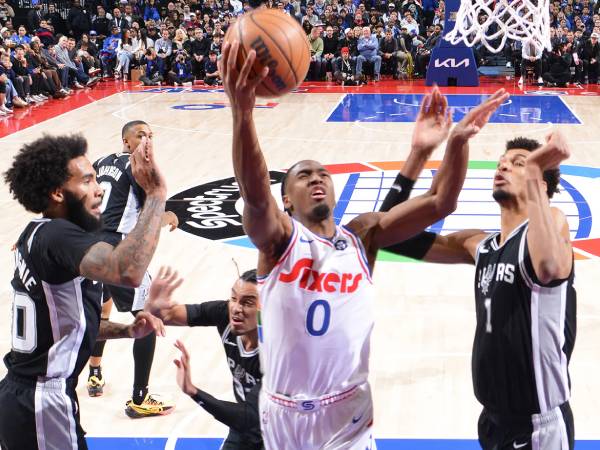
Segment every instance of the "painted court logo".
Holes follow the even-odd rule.
[[[167,209],[172,211],[179,217],[179,229],[199,237],[247,248],[255,248],[243,231],[242,221],[243,203],[235,177],[210,182],[190,188],[171,197],[167,203]],[[566,214],[577,259],[584,259],[600,255],[600,227],[594,225],[593,218],[600,216],[600,200],[596,194],[600,185],[600,168],[565,165],[561,167],[560,192],[551,201]],[[346,224],[359,214],[378,210],[403,163],[399,161],[337,164],[324,166],[331,172],[337,198],[333,216],[337,224]],[[500,225],[499,208],[492,198],[492,187],[496,161],[471,161],[464,186],[459,198],[457,210],[450,216],[430,226],[428,230],[438,233],[445,234],[468,228],[479,228],[489,232],[498,231]],[[427,191],[440,162],[430,160],[416,184],[412,196],[420,195]],[[280,185],[284,171],[270,171],[271,189],[281,208]],[[407,259],[381,250],[378,260],[393,261],[407,261]],[[335,242],[337,251],[344,251],[347,242]]]

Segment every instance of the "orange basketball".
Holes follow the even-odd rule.
[[[237,20],[229,29],[225,37],[225,42],[233,43],[236,39],[240,44],[236,66],[240,70],[248,53],[253,48],[256,52],[256,60],[250,77],[259,73],[265,66],[269,67],[269,72],[266,78],[256,89],[256,95],[260,97],[276,97],[286,94],[294,89],[305,79],[310,63],[310,51],[306,34],[296,20],[286,14],[274,9],[260,8],[239,16]]]

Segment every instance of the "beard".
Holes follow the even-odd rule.
[[[67,219],[80,227],[84,230],[90,232],[98,231],[102,225],[102,218],[98,219],[86,210],[82,198],[78,199],[72,192],[64,191],[67,209]]]
[[[328,219],[331,214],[331,210],[329,206],[329,205],[322,203],[313,208],[310,215],[311,219],[317,222],[324,221],[322,220]]]
[[[500,203],[504,203],[507,201],[512,200],[514,196],[508,192],[502,189],[498,189],[493,191],[493,197],[496,202],[502,204]]]

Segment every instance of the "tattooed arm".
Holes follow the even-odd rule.
[[[161,221],[164,212],[166,193],[166,185],[154,159],[152,141],[144,137],[138,148],[132,154],[130,160],[134,177],[147,195],[145,202],[135,227],[117,247],[101,242],[92,246],[81,261],[79,268],[81,275],[87,278],[111,284],[136,287],[140,284],[157,246],[160,233]]]
[[[165,336],[165,330],[163,322],[148,312],[139,312],[135,317],[134,322],[127,325],[104,320],[100,322],[98,340],[103,340],[125,338],[132,338],[137,339],[142,338],[153,332],[160,336]]]

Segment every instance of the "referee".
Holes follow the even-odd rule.
[[[261,450],[263,446],[258,417],[258,399],[261,377],[258,349],[258,333],[257,329],[258,297],[256,270],[250,270],[243,273],[232,286],[230,299],[226,301],[212,301],[195,304],[178,305],[171,301],[171,293],[182,283],[177,278],[177,273],[168,268],[162,268],[151,284],[145,309],[163,320],[165,325],[189,326],[212,326],[216,327],[221,339],[233,380],[234,393],[237,403],[221,401],[198,389],[191,383],[189,365],[189,356],[182,343],[175,344],[182,352],[182,359],[174,362],[178,368],[177,379],[181,389],[218,420],[230,427],[230,431],[220,450]]]

